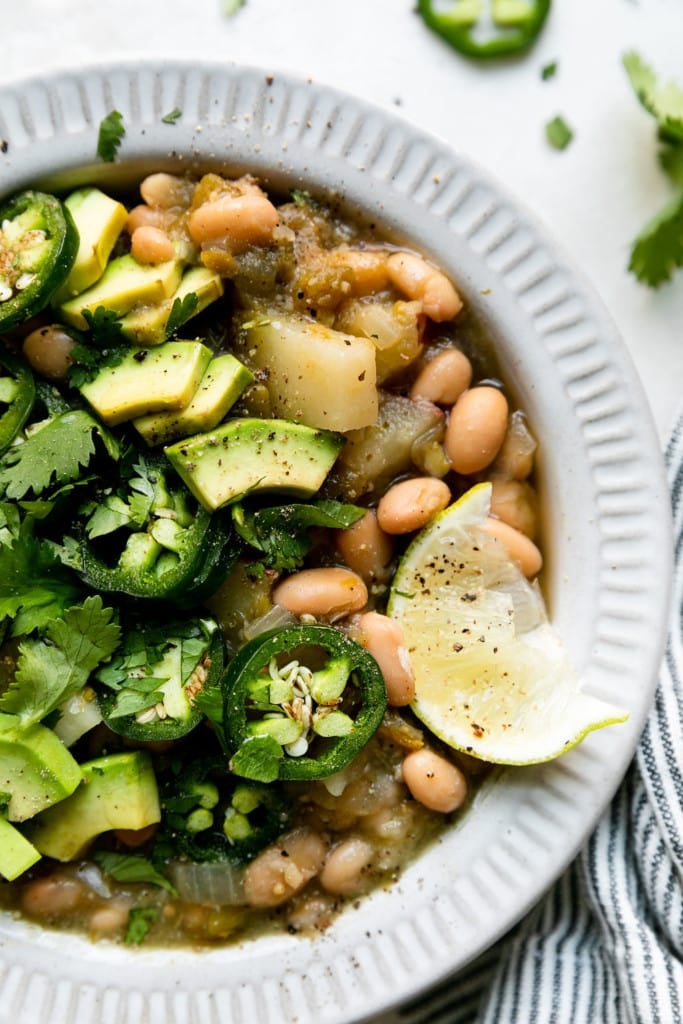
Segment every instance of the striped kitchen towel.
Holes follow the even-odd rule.
[[[459,976],[387,1018],[381,1024],[683,1024],[683,415],[666,450],[674,526],[675,566],[669,633],[656,698],[633,762],[623,784],[581,854],[535,910],[505,938]]]

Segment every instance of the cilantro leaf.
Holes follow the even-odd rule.
[[[659,154],[659,160],[662,168],[676,186],[683,188],[683,143],[678,145],[672,145],[664,147]]]
[[[161,118],[162,123],[169,124],[175,124],[178,119],[182,116],[182,110],[176,106],[175,108]]]
[[[80,592],[71,575],[62,568],[58,560],[57,554],[49,543],[34,537],[31,520],[25,520],[18,535],[9,543],[0,546],[0,620],[13,619],[13,635],[27,634],[46,625],[49,621],[62,615],[65,609],[77,600]]]
[[[554,77],[557,73],[558,65],[556,61],[547,64],[542,67],[541,72],[541,78],[544,82]]]
[[[97,147],[97,154],[103,161],[110,162],[114,160],[126,130],[123,121],[123,115],[118,110],[113,110],[100,122]]]
[[[267,783],[273,782],[278,778],[279,770],[279,761],[284,756],[282,748],[272,736],[253,736],[245,739],[230,760],[230,770],[243,777],[256,781]]]
[[[123,854],[103,850],[94,852],[93,859],[101,868],[115,880],[121,882],[135,882],[150,883],[165,889],[173,895],[177,895],[177,891],[170,881],[157,870],[151,862],[141,855]]]
[[[641,104],[656,120],[660,131],[665,137],[683,141],[683,90],[673,82],[661,84],[652,68],[634,50],[624,56],[623,63],[633,88]]]
[[[100,595],[87,597],[82,605],[68,608],[61,619],[53,619],[46,625],[43,638],[26,640],[20,645],[15,676],[9,687],[0,699],[0,710],[17,715],[24,726],[38,723],[63,702],[80,691],[95,668],[114,653],[119,643],[121,631],[118,623],[114,621],[114,609],[104,607]]]
[[[193,316],[197,310],[198,304],[198,297],[196,293],[190,292],[181,299],[177,298],[173,301],[165,329],[166,337],[170,338],[177,332],[179,328]]]
[[[124,941],[128,944],[139,944],[144,941],[150,929],[157,918],[159,912],[157,907],[142,907],[140,908],[133,908],[129,911],[128,920]]]
[[[53,482],[64,483],[77,479],[96,451],[93,434],[97,434],[103,442],[108,454],[114,459],[118,458],[119,451],[117,442],[109,432],[84,410],[74,410],[60,415],[49,421],[22,443],[9,447],[0,460],[0,488],[9,499],[21,499],[31,490],[36,496],[48,489]]]
[[[313,527],[346,529],[363,516],[364,510],[356,506],[329,500],[321,500],[314,503],[269,507],[254,511],[246,510],[241,504],[235,504],[232,508],[233,520],[237,533],[248,544],[265,555],[264,562],[277,570],[294,569],[299,567],[312,545],[308,530]]]
[[[650,222],[637,237],[633,245],[628,269],[642,282],[652,287],[656,287],[669,279],[676,268],[683,267],[683,193],[674,197]]]
[[[81,335],[77,343],[70,352],[73,363],[68,372],[69,382],[75,387],[81,387],[94,378],[101,368],[119,365],[131,347],[130,342],[124,336],[120,318],[117,313],[99,305],[94,312],[83,310],[83,315],[87,322],[90,332],[90,338],[86,340],[85,336]]]
[[[560,150],[566,149],[573,139],[574,135],[572,130],[562,116],[558,115],[546,123],[545,128],[546,139],[553,148]]]

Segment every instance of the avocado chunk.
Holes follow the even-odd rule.
[[[9,881],[16,879],[41,858],[39,851],[5,818],[0,813],[0,875]]]
[[[74,264],[65,282],[53,298],[52,303],[60,304],[80,294],[96,282],[102,276],[113,248],[127,219],[127,210],[123,204],[111,198],[95,187],[88,187],[72,192],[63,203],[71,214],[79,234],[79,246]]]
[[[161,303],[175,292],[181,280],[182,264],[178,258],[163,263],[144,265],[137,262],[130,253],[109,262],[103,274],[90,288],[61,304],[59,313],[64,322],[79,329],[87,329],[88,324],[83,314],[84,310],[93,314],[97,308],[102,307],[122,316],[137,306],[154,305]]]
[[[212,431],[178,442],[166,449],[166,455],[189,489],[203,506],[212,511],[254,491],[282,491],[308,498],[318,491],[344,444],[344,436],[331,431],[319,430],[285,420],[246,418],[230,420]]]
[[[165,343],[154,348],[133,348],[117,366],[102,368],[95,378],[81,387],[81,393],[107,425],[111,426],[134,418],[161,411],[182,409],[191,401],[209,365],[212,355],[211,351],[199,341],[179,341]]]
[[[0,714],[0,793],[9,795],[7,815],[11,821],[23,821],[70,796],[81,781],[82,773],[78,764],[57,736],[48,728],[40,724],[23,727],[13,715]]]
[[[159,304],[139,309],[135,309],[121,319],[121,328],[124,335],[132,342],[138,345],[154,346],[160,344],[166,339],[168,319],[175,301],[182,301],[193,293],[197,298],[197,304],[191,316],[196,315],[217,299],[223,295],[224,289],[222,280],[219,275],[202,266],[195,266],[185,272],[177,289],[170,298]]]
[[[138,830],[160,821],[160,809],[157,786],[150,756],[146,751],[132,751],[104,756],[83,764],[83,783],[72,795],[58,806],[44,812],[32,825],[30,837],[36,849],[41,853],[61,861],[69,861],[78,858],[98,834],[116,829]]]
[[[199,432],[211,430],[219,424],[237,399],[253,380],[253,374],[238,360],[229,353],[212,359],[190,403],[180,411],[154,413],[134,420],[133,425],[150,447]]]

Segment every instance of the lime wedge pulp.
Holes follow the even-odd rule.
[[[411,708],[419,719],[447,745],[492,763],[522,765],[552,760],[578,744],[590,731],[627,719],[627,712],[580,691],[578,678],[554,629],[548,621],[538,585],[529,583],[508,557],[502,545],[480,528],[489,513],[491,484],[477,484],[430,522],[413,540],[402,559],[393,580],[387,612],[403,629],[416,680],[416,696]]]

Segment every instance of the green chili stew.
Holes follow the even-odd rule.
[[[492,480],[492,513],[535,547],[534,438],[499,378],[491,348],[468,314],[453,283],[431,262],[303,191],[272,196],[250,175],[231,181],[211,172],[198,179],[153,173],[140,184],[140,198],[107,194],[92,185],[58,198],[29,190],[5,201],[0,219],[0,626],[0,906],[44,925],[131,944],[203,944],[233,941],[272,925],[303,933],[326,928],[344,903],[389,880],[465,808],[488,765],[446,747],[412,716],[414,680],[399,626],[385,614],[392,578],[410,539],[440,510],[481,480]],[[479,402],[480,455],[466,458],[453,433],[459,398],[465,393]],[[547,5],[536,4],[526,34],[534,33]],[[427,756],[425,772],[406,770]]]

